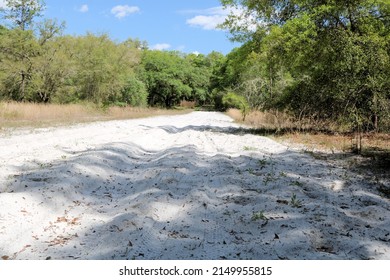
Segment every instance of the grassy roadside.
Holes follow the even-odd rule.
[[[66,105],[50,104],[19,103],[13,102],[7,103],[3,102],[0,105],[0,129],[13,128],[21,128],[26,127],[39,128],[53,126],[69,125],[89,122],[128,119],[142,118],[156,116],[182,114],[190,112],[190,109],[171,110],[152,108],[113,107],[105,108],[99,108],[92,104],[70,104]]]
[[[259,112],[252,112],[246,116],[245,122],[242,120],[242,116],[239,110],[232,109],[226,113],[237,122],[251,127],[256,131],[267,136],[290,146],[304,147],[310,151],[319,151],[335,153],[336,152],[351,152],[355,141],[355,135],[351,133],[341,133],[321,132],[310,129],[300,132],[295,129],[296,125],[284,114],[275,115],[275,114]],[[363,154],[377,151],[377,152],[381,151],[390,153],[390,134],[372,133],[366,133],[363,138]]]

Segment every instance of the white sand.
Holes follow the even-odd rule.
[[[225,114],[197,112],[186,115],[77,125],[69,128],[54,128],[29,131],[16,131],[0,136],[0,258],[8,259],[238,259],[390,259],[390,201],[379,195],[375,185],[357,174],[298,151],[293,151],[267,138],[242,133],[236,130],[237,126]],[[298,202],[294,206],[292,202],[293,195]]]

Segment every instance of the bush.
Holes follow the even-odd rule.
[[[225,109],[243,109],[243,107],[248,107],[247,103],[244,97],[243,97],[231,92],[228,92],[222,99],[222,104]]]
[[[222,92],[216,91],[218,90],[213,90],[212,95],[213,95],[214,109],[218,111],[225,111],[226,109],[223,105],[223,99],[224,93]]]
[[[225,110],[232,109],[239,109],[241,112],[243,116],[243,120],[245,120],[247,113],[248,115],[249,110],[249,106],[246,100],[243,96],[240,96],[232,92],[228,92],[222,99],[222,104],[225,109]]]
[[[122,92],[122,98],[121,102],[122,102],[135,107],[140,106],[146,106],[147,104],[148,93],[145,84],[141,81],[136,78],[137,77],[132,77],[130,78],[129,78],[127,83],[125,87]]]

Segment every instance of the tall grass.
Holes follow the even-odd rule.
[[[236,109],[231,109],[227,111],[227,114],[235,120],[251,126],[257,128],[272,130],[290,130],[294,129],[297,125],[287,114],[280,112],[274,111],[276,112],[269,112],[253,111],[246,115],[245,121],[243,121],[243,117],[241,111]]]
[[[255,129],[260,133],[265,133],[269,136],[280,142],[292,145],[304,145],[308,150],[339,151],[352,151],[354,147],[355,134],[351,133],[341,133],[330,124],[325,132],[320,130],[315,127],[306,125],[304,130],[301,123],[294,122],[287,114],[278,112],[266,112],[254,111],[248,114],[244,122],[240,110],[232,109],[226,113],[236,121],[250,126]],[[390,135],[382,133],[365,133],[363,139],[364,152],[367,154],[377,151],[383,152],[387,154],[390,153]]]
[[[51,105],[28,103],[19,103],[11,102],[9,103],[0,103],[0,120],[7,122],[35,122],[48,121],[69,120],[69,121],[82,119],[98,115],[98,111],[91,107],[73,104],[71,105],[57,105],[49,104]]]
[[[92,104],[69,104],[65,105],[51,104],[21,103],[13,102],[0,102],[0,128],[5,127],[15,127],[30,126],[37,127],[68,124],[84,122],[108,120],[121,119],[127,119],[140,118],[159,115],[163,115],[184,113],[189,112],[185,110],[181,111],[176,111],[160,109],[148,108],[118,107],[100,108]]]
[[[182,100],[180,103],[180,107],[190,109],[194,109],[196,106],[196,102],[194,101],[188,101]]]

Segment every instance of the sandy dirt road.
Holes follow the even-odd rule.
[[[390,259],[390,201],[379,194],[374,184],[358,174],[325,161],[316,159],[306,153],[290,149],[267,138],[248,134],[225,115],[219,113],[195,112],[185,115],[83,124],[65,128],[52,128],[9,132],[0,136],[0,258],[37,260],[54,259],[311,259]]]

